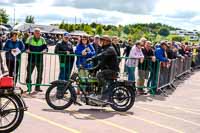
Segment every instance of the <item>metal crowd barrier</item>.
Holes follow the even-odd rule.
[[[37,53],[31,52],[33,53],[22,53],[21,56],[21,60],[19,65],[19,69],[18,82],[23,85],[27,85],[29,93],[32,90],[28,87],[35,86],[49,86],[52,81],[57,80],[58,80],[61,67],[64,67],[61,65],[69,65],[69,66],[73,65],[72,72],[77,71],[76,64],[76,59],[77,55],[71,55],[48,53]],[[156,89],[160,89],[169,85],[173,84],[174,80],[178,77],[181,76],[190,70],[191,65],[193,57],[185,57],[185,59],[176,59],[172,60],[171,64],[159,63],[159,61],[153,62],[152,59],[145,59],[144,62],[135,68],[135,74],[134,72],[135,77],[136,87],[139,89],[143,89],[145,88],[149,89],[150,93],[154,95]],[[120,70],[119,79],[128,80],[128,74],[127,72],[125,63],[128,58],[126,57],[119,57],[119,62]],[[27,73],[27,69],[32,71],[31,67],[35,67],[30,64],[29,65],[29,69],[28,68],[28,60],[34,59],[32,58],[35,58],[35,64],[43,64],[38,66],[38,69],[34,69],[32,75],[28,75]],[[61,56],[65,59],[68,55],[70,59],[71,58],[75,58],[73,64],[69,64],[72,62],[66,62],[66,61],[62,63],[61,64],[59,59]],[[200,64],[200,54],[195,57],[196,64],[199,66]],[[6,66],[5,63],[5,57],[4,53],[5,52],[1,53],[4,67]],[[38,58],[42,56],[39,56],[33,57],[36,55],[42,55],[43,57],[43,61]],[[39,79],[37,83],[38,70],[39,70],[40,79]],[[27,81],[27,76],[29,76],[29,81],[28,79]]]
[[[60,55],[52,53],[44,53],[33,52],[29,53],[22,53],[21,57],[21,61],[19,69],[19,83],[23,85],[27,85],[28,90],[30,93],[32,85],[33,86],[49,86],[52,81],[58,80],[60,71],[62,67],[65,67],[65,65],[71,66],[71,65],[75,67],[76,65],[74,64],[75,62],[75,60],[73,64],[71,64],[71,62],[66,62],[66,58],[74,58],[75,55],[68,55],[60,54]],[[59,57],[63,58],[64,62],[60,62]],[[65,74],[67,70],[64,69],[63,73]],[[70,68],[72,69],[71,71],[76,68]],[[32,75],[31,73],[32,71]]]
[[[200,53],[198,53],[198,54],[193,56],[193,60],[192,60],[194,63],[196,68],[200,67]]]
[[[139,65],[134,68],[135,72],[134,71],[135,82],[136,88],[140,89],[144,89],[144,88],[148,89],[151,94],[154,95],[156,90],[158,81],[159,69],[160,65],[158,60],[157,59],[154,63],[151,58],[148,59],[144,59],[143,63],[139,63]],[[120,74],[120,78],[128,80],[128,72],[126,64],[126,62],[128,59],[135,60],[134,58],[120,57]]]
[[[174,59],[170,62],[172,63],[163,63],[161,62],[159,73],[158,88],[158,89],[162,90],[161,89],[167,86],[171,86],[172,85],[173,87],[173,83],[175,79],[181,76],[190,71],[191,67],[192,59],[192,57],[185,57],[185,59],[180,58],[176,59]]]

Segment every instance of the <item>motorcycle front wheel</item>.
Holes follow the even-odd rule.
[[[76,93],[74,89],[70,88],[70,87],[66,89],[64,88],[60,88],[60,85],[58,84],[53,84],[47,89],[46,93],[45,98],[48,105],[52,108],[56,110],[63,110],[67,108],[73,104],[73,99],[76,95]]]
[[[110,97],[110,101],[112,104],[110,105],[112,109],[116,110],[114,111],[124,112],[128,111],[134,104],[135,100],[135,92],[133,88],[127,86],[119,85],[116,84],[112,86],[112,92]]]

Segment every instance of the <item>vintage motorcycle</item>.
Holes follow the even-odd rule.
[[[63,110],[67,108],[73,104],[78,105],[83,105],[79,102],[85,103],[86,105],[95,106],[99,106],[104,107],[109,106],[116,111],[124,112],[128,110],[134,105],[135,99],[135,83],[133,82],[128,81],[124,80],[119,80],[117,76],[111,78],[109,84],[106,85],[106,89],[110,90],[109,97],[107,100],[102,100],[99,98],[94,97],[98,95],[102,96],[102,90],[99,86],[99,83],[96,77],[96,71],[97,65],[96,67],[88,69],[83,68],[83,67],[79,69],[79,72],[75,72],[73,73],[68,81],[61,80],[53,81],[48,89],[47,89],[45,98],[48,105],[54,109],[57,110]]]
[[[27,109],[27,107],[21,95],[24,92],[19,88],[15,87],[14,83],[13,78],[8,76],[7,74],[4,74],[0,76],[0,132],[5,133],[9,133],[15,130],[21,123],[23,119],[24,115],[24,111],[28,110]]]

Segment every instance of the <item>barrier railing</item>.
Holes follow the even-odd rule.
[[[31,91],[31,87],[34,86],[49,86],[52,81],[60,79],[65,80],[69,78],[61,78],[60,75],[65,75],[66,77],[65,71],[67,71],[67,69],[70,69],[69,72],[76,71],[77,69],[76,65],[77,55],[56,54],[52,53],[42,53],[33,52],[29,53],[22,53],[21,57],[21,61],[19,69],[19,83],[23,85],[27,85],[29,93]],[[137,87],[138,88],[148,88],[153,95],[154,91],[157,86],[158,75],[159,61],[153,62],[149,59],[145,59],[140,68],[137,69],[134,73],[136,78],[135,79]],[[128,74],[126,70],[126,64],[125,66],[126,60],[129,58],[123,57],[119,57],[120,63],[119,62],[120,69],[119,73],[120,79],[127,80],[128,80]],[[139,80],[141,80],[141,78],[144,78],[144,83],[140,84],[138,84]],[[74,58],[72,62],[67,61],[71,59],[73,58]],[[71,74],[68,73],[67,77]],[[59,73],[64,73],[62,74]]]
[[[158,88],[159,89],[163,88],[167,86],[172,86],[173,88],[173,83],[175,79],[181,76],[190,71],[192,62],[192,57],[185,57],[185,59],[180,58],[176,59],[174,59],[170,62],[172,63],[167,63],[167,62],[165,63],[161,62],[159,73]]]
[[[200,67],[200,53],[196,54],[198,55],[193,55],[193,57],[192,61],[194,62],[195,66],[196,67]]]
[[[29,93],[31,90],[31,86],[49,86],[52,81],[60,79],[67,80],[70,74],[70,72],[77,71],[76,64],[77,55],[56,54],[52,53],[39,53],[34,52],[30,53],[21,53],[21,60],[19,66],[19,71],[18,82],[23,85],[27,85]],[[193,57],[185,57],[185,59],[176,59],[172,60],[171,64],[159,63],[159,61],[152,62],[152,59],[145,59],[143,63],[136,67],[134,73],[135,77],[136,87],[139,89],[147,88],[152,95],[154,95],[156,90],[171,85],[177,77],[181,76],[189,71],[190,69],[193,58],[195,57],[196,65],[200,65],[200,55]],[[119,57],[120,63],[119,61],[120,71],[119,73],[120,79],[128,80],[128,72],[126,68],[126,63],[127,57]],[[3,51],[2,56],[3,64],[5,68],[5,56]]]

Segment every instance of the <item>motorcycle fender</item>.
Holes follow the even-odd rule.
[[[54,85],[53,84],[55,85],[60,84],[64,84],[65,86],[68,82],[69,81],[61,80],[56,80],[50,83],[50,84]]]

